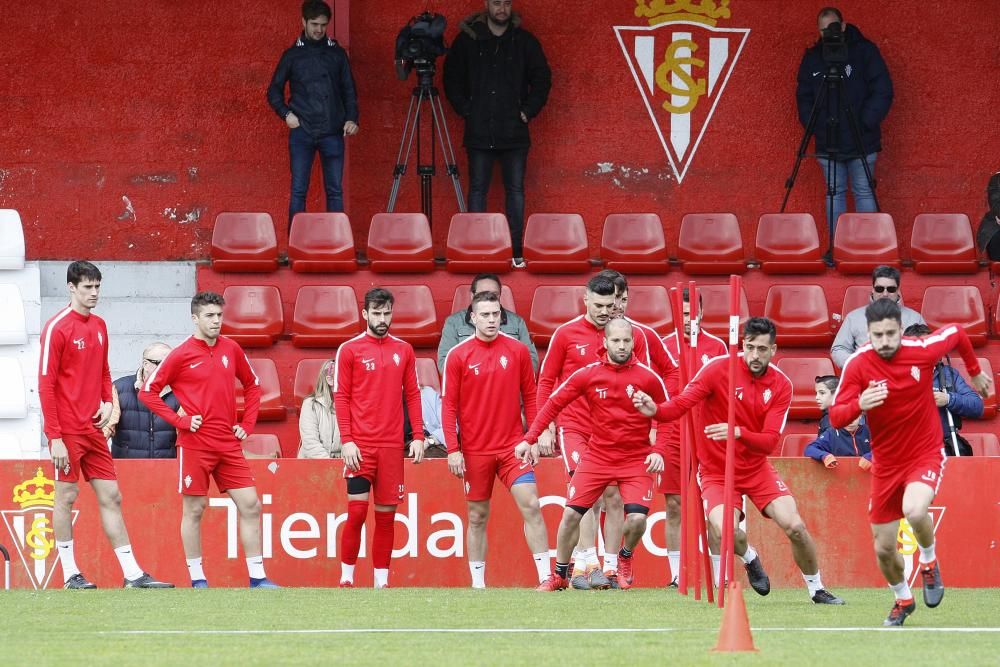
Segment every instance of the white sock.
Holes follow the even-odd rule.
[[[125,578],[129,580],[134,580],[140,578],[144,573],[136,561],[130,544],[114,549],[120,564]]]
[[[896,599],[903,600],[913,599],[912,593],[905,579],[903,581],[895,585],[890,584],[889,587],[894,592]]]
[[[754,548],[752,546],[748,545],[745,553],[740,557],[742,561],[746,564],[748,564],[754,560],[758,555]]]
[[[56,545],[64,576],[64,582],[69,580],[73,576],[80,573],[75,561],[73,539],[65,542],[56,541]]]
[[[191,581],[206,580],[202,565],[202,557],[186,559]]]
[[[355,565],[353,564],[350,565],[342,562],[341,567],[342,574],[341,575],[341,581],[345,582],[349,582],[353,583],[354,579]]]
[[[721,556],[717,554],[710,554],[712,564],[713,578],[713,585],[717,588],[719,584],[721,565]]]
[[[586,564],[586,569],[592,569],[600,566],[600,563],[598,559],[596,546],[583,550],[582,555]]]
[[[485,579],[485,561],[469,561],[469,565],[472,581],[472,588],[482,589],[486,588]]]
[[[548,551],[537,553],[532,555],[535,564],[539,582],[541,583],[547,580],[552,571],[551,568],[551,559]]]
[[[919,546],[919,562],[922,564],[933,563],[936,559],[936,542],[927,547]]]
[[[618,567],[618,554],[614,554],[605,552],[604,557],[604,564],[603,568],[605,572],[610,571],[617,571]]]
[[[263,562],[263,556],[257,556],[255,557],[250,557],[246,558],[246,561],[249,577],[253,579],[262,579],[266,577]]]
[[[673,580],[678,579],[680,570],[680,551],[672,551],[668,550],[667,554],[670,570],[670,575]]]
[[[387,568],[374,568],[374,588],[380,588],[388,585],[389,569]]]
[[[822,584],[820,572],[818,571],[813,575],[802,574],[804,580],[805,580],[810,596],[816,595],[816,592],[824,588],[823,584]]]

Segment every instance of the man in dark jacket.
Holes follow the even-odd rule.
[[[845,37],[848,59],[842,70],[846,100],[858,120],[862,146],[858,146],[846,111],[837,108],[837,94],[827,95],[825,108],[820,108],[815,130],[816,153],[829,189],[833,190],[832,214],[827,206],[829,228],[832,236],[839,215],[847,210],[846,195],[848,183],[853,194],[856,212],[876,212],[875,200],[860,158],[866,159],[873,176],[876,156],[881,149],[880,123],[887,115],[893,99],[892,82],[886,65],[876,45],[864,37],[855,26],[846,24],[839,9],[827,7],[820,11],[817,21],[821,35],[834,23],[838,23]],[[830,66],[824,61],[822,38],[805,52],[799,68],[796,98],[800,121],[805,127]],[[835,125],[826,121],[836,119]]]
[[[122,377],[114,382],[121,409],[121,416],[112,440],[112,457],[117,458],[147,459],[152,458],[176,458],[176,429],[158,416],[154,415],[138,398],[138,389],[162,361],[171,348],[163,343],[153,343],[144,350],[140,366],[136,374]],[[172,393],[167,393],[163,397],[167,404],[176,411],[181,407]]]
[[[325,34],[331,15],[330,7],[323,1],[307,0],[302,6],[303,31],[293,46],[284,52],[277,66],[267,92],[268,103],[290,128],[289,143],[291,178],[291,192],[289,208],[289,224],[296,213],[304,211],[313,161],[317,150],[320,155],[326,194],[326,211],[344,211],[342,184],[345,147],[344,137],[355,135],[359,131],[357,97],[346,51]],[[286,102],[285,93],[286,82],[290,89],[290,97]]]
[[[547,100],[551,84],[551,71],[539,42],[531,33],[521,28],[521,17],[512,11],[511,0],[485,0],[486,11],[472,15],[465,19],[444,63],[444,88],[449,101],[457,113],[465,119],[464,145],[468,153],[469,183],[468,208],[470,212],[486,211],[487,198],[494,162],[500,161],[506,196],[505,209],[511,233],[515,267],[523,265],[522,243],[524,220],[524,178],[530,141],[528,123],[540,113]]]

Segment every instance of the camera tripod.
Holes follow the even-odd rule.
[[[433,85],[434,68],[417,69],[418,84],[413,90],[396,161],[387,212],[393,213],[398,196],[402,178],[406,171],[412,149],[415,141],[417,153],[417,172],[420,177],[421,209],[428,221],[432,222],[432,177],[436,175],[436,147],[432,136],[429,162],[423,161],[422,140],[422,122],[424,105],[428,103],[431,113],[430,121],[431,134],[436,136],[445,160],[445,169],[452,182],[460,212],[466,212],[465,200],[459,178],[458,169],[451,139],[446,122],[443,106],[438,89]]]
[[[828,64],[822,84],[814,102],[797,154],[793,169],[785,184],[785,192],[780,211],[784,212],[803,159],[808,155],[809,140],[814,136],[821,109],[825,107],[827,111],[826,129],[827,135],[826,153],[812,155],[827,159],[827,216],[829,231],[827,258],[832,258],[835,221],[833,217],[834,201],[837,185],[836,162],[860,158],[877,212],[881,209],[876,194],[876,182],[866,158],[857,117],[846,96],[843,64]],[[847,116],[855,146],[853,152],[841,153],[839,143],[840,112]]]

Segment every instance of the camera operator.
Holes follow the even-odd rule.
[[[318,0],[306,0],[302,5],[302,32],[293,45],[282,54],[267,91],[268,103],[289,128],[289,147],[291,178],[291,191],[289,207],[289,227],[295,214],[305,210],[312,166],[317,150],[320,155],[328,213],[344,211],[342,184],[346,137],[358,133],[358,108],[355,87],[346,51],[325,34],[332,14],[328,3]],[[286,82],[290,88],[290,99],[285,99]]]
[[[859,148],[870,168],[873,178],[876,155],[881,150],[880,123],[888,114],[893,98],[893,87],[887,67],[876,45],[864,37],[856,27],[845,23],[840,10],[827,6],[818,13],[817,21],[821,37],[803,56],[798,73],[796,98],[800,122],[806,127],[815,101],[832,67],[836,76],[843,76],[845,99],[857,118],[862,146],[858,147],[850,121],[843,107],[838,108],[835,96],[827,96],[827,109],[820,109],[821,116],[815,132],[816,152],[829,190],[833,189],[832,212],[826,207],[831,238],[839,215],[847,210],[846,192],[849,184],[854,198],[855,210],[859,212],[875,212],[876,202],[859,156]]]
[[[486,11],[471,15],[463,21],[444,64],[444,84],[446,96],[457,113],[465,119],[464,145],[468,155],[469,183],[468,208],[469,212],[485,212],[494,161],[500,161],[506,196],[505,210],[511,233],[515,268],[523,265],[524,179],[530,142],[528,123],[540,113],[547,100],[551,84],[551,72],[540,44],[532,34],[520,27],[521,16],[513,12],[511,0],[485,0]]]

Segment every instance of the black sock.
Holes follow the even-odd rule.
[[[631,550],[623,546],[619,552],[619,557],[624,558],[631,558],[633,554]]]
[[[565,579],[568,575],[569,563],[563,563],[557,562],[555,568],[555,574],[560,577]]]

